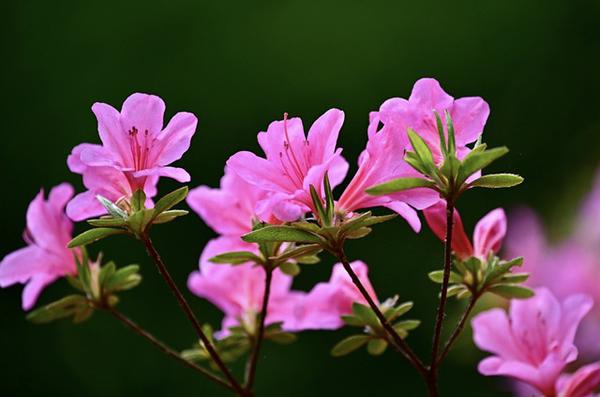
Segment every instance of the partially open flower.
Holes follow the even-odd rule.
[[[74,193],[71,185],[64,183],[52,188],[46,201],[44,197],[44,190],[40,191],[30,204],[27,211],[27,227],[24,234],[24,238],[28,245],[5,256],[0,263],[0,287],[6,287],[18,283],[27,284],[23,290],[22,303],[24,311],[32,308],[43,289],[58,278],[67,275],[76,273],[74,254],[66,247],[72,237],[72,223],[64,212],[65,206]]]

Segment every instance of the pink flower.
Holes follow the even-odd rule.
[[[600,384],[600,362],[581,367],[573,374],[561,376],[557,384],[557,395],[561,397],[589,397],[600,396],[594,392]]]
[[[474,256],[482,259],[486,259],[490,253],[496,253],[500,250],[502,242],[506,233],[507,224],[505,212],[502,208],[497,208],[486,215],[477,223],[474,232],[472,245],[465,232],[461,218],[456,208],[453,215],[454,223],[452,245],[452,249],[459,258],[464,259]],[[428,208],[423,211],[426,220],[431,229],[440,240],[445,241],[446,233],[446,205],[445,201],[439,201],[438,203]]]
[[[134,192],[133,187],[125,172],[106,166],[87,166],[81,159],[81,154],[86,150],[94,150],[100,145],[88,144],[84,143],[75,147],[67,160],[70,171],[83,175],[83,184],[88,190],[82,193],[77,194],[67,205],[66,211],[68,216],[74,221],[78,221],[106,214],[106,210],[98,200],[96,196],[100,195],[116,203],[130,198]],[[152,206],[152,202],[151,198],[155,196],[157,192],[156,185],[158,181],[158,176],[151,176],[146,179],[143,189],[147,197],[147,206]]]
[[[459,158],[463,157],[469,150],[466,145],[476,141],[482,133],[489,114],[489,106],[481,97],[465,97],[456,100],[444,91],[437,80],[430,78],[422,78],[416,82],[408,100],[401,98],[390,98],[382,104],[379,113],[384,126],[391,128],[401,134],[406,134],[410,127],[424,139],[432,150],[435,160],[439,163],[442,158],[438,131],[434,111],[438,112],[445,126],[444,112],[448,111],[452,119],[455,131],[457,154]],[[410,149],[410,142],[405,148]]]
[[[568,296],[577,293],[584,293],[592,297],[596,302],[600,301],[600,261],[596,253],[597,247],[589,246],[578,236],[570,237],[554,246],[549,245],[539,218],[530,209],[520,209],[511,215],[511,226],[508,233],[505,253],[510,257],[519,255],[524,257],[523,271],[530,273],[530,278],[525,282],[530,287],[547,287],[560,299],[564,299]],[[600,327],[600,306],[596,306],[590,314],[583,321],[577,336],[577,342],[582,356],[591,359],[600,359],[600,344],[598,340],[598,331]]]
[[[265,280],[265,271],[251,263],[243,264],[234,266],[210,263],[209,259],[219,254],[235,251],[247,251],[258,253],[256,245],[247,243],[235,237],[220,237],[210,241],[205,248],[200,259],[200,271],[193,272],[188,279],[188,288],[196,295],[208,300],[226,314],[222,324],[222,329],[218,334],[219,338],[226,336],[230,327],[244,325],[253,329],[257,315],[260,311],[264,294]],[[295,299],[295,293],[290,290],[292,279],[277,269],[273,274],[271,293],[266,320],[266,325],[286,320],[289,315],[290,301]]]
[[[245,181],[226,167],[225,174],[222,178],[218,189],[202,186],[192,189],[187,196],[187,203],[214,231],[223,235],[238,237],[252,231],[253,221],[258,218],[257,207],[258,202],[267,196],[268,192],[263,191]],[[264,216],[269,219],[269,215],[265,211]]]
[[[298,296],[294,304],[293,316],[289,316],[283,328],[294,331],[312,329],[338,329],[344,325],[341,316],[352,314],[352,303],[357,302],[367,305],[366,301],[352,281],[342,265],[339,263],[334,266],[329,282],[317,283],[310,292],[303,296]],[[375,302],[378,302],[375,292],[368,278],[368,266],[361,261],[353,261],[350,266],[356,273]]]
[[[287,119],[287,114],[282,121],[271,122],[266,132],[258,133],[258,141],[266,156],[262,158],[250,152],[244,151],[234,154],[227,162],[228,167],[247,182],[272,193],[258,204],[261,208],[270,208],[277,218],[283,221],[292,221],[311,210],[312,204],[310,193],[310,185],[314,185],[317,190],[321,192],[325,173],[328,173],[332,186],[339,184],[347,173],[348,165],[341,155],[341,149],[336,149],[336,143],[344,118],[343,112],[332,108],[316,120],[308,132],[308,136],[305,136],[302,121],[298,118]]]
[[[577,350],[573,342],[579,323],[592,307],[592,300],[584,295],[572,295],[560,303],[548,289],[538,288],[534,297],[524,300],[511,300],[509,316],[503,309],[493,309],[477,315],[472,321],[475,344],[481,349],[495,354],[481,361],[479,365],[479,372],[485,375],[500,375],[509,376],[525,382],[536,388],[546,396],[554,396],[556,383],[565,366],[577,358]]]
[[[46,201],[42,189],[30,204],[27,211],[27,227],[24,234],[24,238],[28,245],[5,256],[0,263],[0,287],[6,287],[18,283],[26,284],[22,297],[22,304],[24,311],[32,308],[44,287],[64,275],[77,273],[73,253],[66,247],[72,236],[72,223],[63,212],[66,204],[73,194],[73,189],[71,185],[64,183],[52,188]]]
[[[404,150],[408,141],[406,134],[397,134],[393,129],[384,127],[379,130],[380,118],[379,113],[371,111],[368,132],[368,142],[366,148],[359,158],[359,169],[341,196],[337,205],[338,209],[350,212],[360,209],[381,206],[392,209],[404,218],[414,230],[418,232],[421,226],[419,218],[413,207],[417,209],[425,209],[439,200],[439,194],[431,189],[412,189],[387,196],[375,196],[369,195],[364,191],[372,186],[386,182],[393,179],[404,177],[420,177],[419,173],[406,163],[403,158]]]
[[[163,123],[165,104],[158,96],[136,93],[126,99],[120,112],[108,104],[96,103],[91,107],[98,120],[98,129],[102,145],[86,145],[80,148],[80,162],[89,167],[108,167],[122,172],[129,183],[129,187],[118,186],[114,189],[127,192],[147,187],[147,178],[164,176],[175,179],[180,182],[190,181],[190,176],[184,169],[168,166],[180,158],[188,149],[197,124],[197,119],[193,114],[184,112],[177,113],[163,129]]]

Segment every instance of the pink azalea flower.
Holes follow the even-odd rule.
[[[184,169],[168,166],[180,158],[188,149],[197,124],[197,119],[193,114],[185,112],[178,113],[163,127],[165,104],[158,96],[136,93],[126,99],[120,112],[108,104],[96,103],[91,107],[98,120],[98,129],[102,145],[84,145],[80,151],[80,161],[88,167],[109,167],[122,172],[129,183],[129,187],[116,186],[116,190],[134,191],[146,187],[148,177],[156,178],[162,176],[175,179],[180,182],[189,182],[190,176]]]
[[[481,97],[465,97],[456,100],[444,91],[437,80],[430,78],[422,78],[416,82],[408,100],[401,98],[390,98],[380,106],[380,114],[381,120],[386,127],[392,128],[402,134],[406,134],[409,127],[418,133],[428,144],[432,151],[437,162],[441,161],[442,155],[434,110],[438,113],[445,125],[444,111],[448,111],[452,119],[455,131],[457,154],[460,159],[469,151],[467,144],[475,142],[482,133],[489,114],[489,106]],[[405,148],[410,149],[410,142]]]
[[[593,392],[600,386],[600,362],[580,367],[575,373],[568,375],[562,375],[557,383],[557,395],[561,397],[596,397],[600,395]]]
[[[134,192],[132,185],[125,172],[116,169],[112,167],[102,166],[88,166],[81,159],[82,152],[86,150],[95,150],[101,145],[88,144],[84,143],[75,147],[67,160],[70,171],[83,175],[83,184],[88,190],[82,193],[77,194],[67,205],[66,211],[68,216],[74,221],[78,221],[106,214],[106,210],[98,200],[96,196],[100,195],[116,203],[130,198]],[[158,176],[151,176],[146,179],[143,189],[147,197],[147,207],[153,206],[151,198],[155,196],[157,192],[156,186],[158,181]]]
[[[419,218],[413,207],[420,210],[426,208],[439,200],[439,194],[431,189],[417,188],[387,196],[375,196],[369,195],[365,192],[369,187],[386,182],[393,179],[404,177],[417,177],[421,175],[404,161],[403,154],[408,140],[406,134],[398,134],[390,128],[385,127],[379,130],[380,118],[379,113],[371,111],[368,132],[368,142],[366,148],[359,158],[359,169],[341,196],[336,208],[348,212],[352,212],[359,209],[382,206],[392,209],[404,218],[414,230],[418,232],[421,226]]]
[[[65,206],[74,193],[71,185],[64,183],[52,188],[46,201],[42,189],[30,204],[27,211],[27,227],[23,236],[28,245],[5,256],[0,263],[0,287],[6,287],[17,283],[26,284],[22,296],[22,304],[24,311],[32,308],[41,292],[46,286],[64,275],[77,273],[73,253],[66,247],[72,236],[72,223],[64,213]]]
[[[317,283],[310,292],[303,296],[297,296],[294,305],[293,316],[288,316],[283,328],[294,331],[313,329],[326,329],[331,330],[341,328],[344,324],[340,316],[352,314],[352,303],[357,302],[367,305],[366,301],[352,281],[342,265],[339,263],[334,265],[329,282]],[[368,266],[361,261],[353,261],[350,266],[356,273],[375,302],[378,302],[375,292],[368,278]]]
[[[222,178],[218,189],[202,186],[192,189],[187,196],[187,203],[214,231],[220,234],[230,236],[240,236],[252,231],[253,221],[258,218],[257,209],[258,203],[267,196],[268,192],[260,190],[255,186],[248,183],[226,167],[225,174]],[[265,218],[271,218],[266,211],[262,213]],[[277,222],[271,219],[272,224]]]
[[[256,245],[243,242],[240,238],[223,236],[210,241],[205,248],[200,259],[200,270],[192,273],[188,279],[188,288],[196,295],[208,300],[225,313],[221,331],[216,336],[223,337],[229,335],[228,327],[246,325],[252,329],[255,323],[257,315],[260,311],[264,294],[265,271],[251,263],[243,264],[234,266],[210,263],[209,259],[219,254],[235,251],[247,251],[258,253]],[[273,274],[271,293],[266,320],[266,324],[285,321],[290,314],[290,306],[289,301],[296,298],[295,293],[289,290],[293,279],[277,269]]]
[[[509,376],[527,383],[534,387],[546,396],[551,397],[555,396],[555,386],[563,369],[577,358],[577,350],[573,342],[579,323],[592,307],[592,300],[584,295],[572,295],[560,303],[548,289],[538,288],[534,297],[524,300],[512,300],[508,317],[503,309],[493,309],[477,315],[472,321],[475,344],[481,349],[489,352],[494,355],[481,361],[478,368],[480,373],[487,376],[494,375]]]
[[[505,253],[509,256],[524,256],[523,271],[530,273],[530,278],[525,282],[530,287],[547,287],[560,299],[564,299],[568,296],[577,293],[584,293],[592,297],[596,302],[600,302],[600,261],[596,253],[597,247],[590,247],[578,235],[570,237],[554,246],[549,245],[540,220],[534,212],[528,209],[520,209],[511,215],[511,226],[507,237]],[[595,306],[591,314],[585,318],[577,335],[577,343],[583,356],[587,358],[596,359],[600,358],[600,344],[598,340],[598,331],[600,327],[600,306]]]
[[[227,162],[228,167],[247,182],[272,193],[258,204],[263,208],[269,208],[277,218],[283,221],[294,221],[313,208],[310,193],[310,185],[314,185],[317,190],[322,190],[324,175],[328,173],[332,186],[339,184],[347,173],[348,165],[341,155],[341,149],[336,149],[336,143],[344,118],[343,112],[332,108],[316,120],[309,130],[306,137],[301,119],[297,118],[287,119],[287,114],[282,121],[271,122],[266,132],[258,133],[258,141],[266,156],[262,158],[250,152],[244,151],[234,154]]]
[[[486,259],[490,253],[496,253],[500,250],[502,242],[506,233],[507,224],[505,212],[502,208],[497,208],[486,215],[477,223],[474,232],[472,245],[465,232],[461,218],[456,208],[453,215],[454,223],[452,245],[452,249],[459,258],[464,259],[474,256],[482,259]],[[426,220],[431,229],[440,240],[445,241],[446,233],[446,206],[445,201],[439,201],[438,203],[428,208],[423,211]]]

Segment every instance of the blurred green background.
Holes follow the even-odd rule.
[[[130,93],[138,91],[158,94],[166,101],[168,117],[181,110],[193,111],[201,121],[191,149],[179,164],[192,173],[192,185],[217,185],[226,159],[238,149],[258,150],[255,134],[286,112],[303,117],[306,126],[329,107],[340,107],[347,115],[339,142],[352,165],[365,144],[368,113],[391,96],[407,97],[416,78],[435,76],[454,97],[481,95],[491,104],[491,114],[484,136],[492,146],[507,145],[513,151],[493,169],[522,173],[527,183],[510,191],[478,191],[467,194],[460,206],[469,230],[480,216],[495,207],[528,204],[540,211],[556,235],[566,228],[575,203],[586,189],[600,157],[600,2],[583,0],[403,2],[213,1],[3,1],[2,5],[2,129],[1,160],[2,256],[23,245],[21,238],[26,207],[41,186],[48,188],[65,180],[82,189],[80,177],[69,173],[64,160],[72,147],[81,142],[99,142],[90,105],[97,100],[119,106]],[[1,396],[134,396],[229,395],[193,373],[168,359],[109,317],[99,314],[77,327],[65,321],[43,326],[28,325],[20,308],[20,286],[0,291],[0,349],[2,356],[0,391]],[[329,357],[329,348],[349,330],[333,332],[306,332],[294,346],[266,345],[258,368],[257,391],[259,396],[302,396],[423,395],[423,388],[414,371],[391,351],[376,359],[361,351],[341,360]],[[427,229],[415,236],[401,220],[378,227],[370,237],[350,245],[349,256],[368,262],[372,281],[382,298],[398,293],[402,299],[417,302],[412,314],[424,322],[409,340],[424,355],[429,345],[437,287],[426,279],[425,273],[440,266],[442,247]],[[121,264],[141,263],[145,282],[124,296],[119,308],[180,350],[191,345],[195,336],[138,242],[118,237],[93,247]],[[156,229],[155,241],[181,287],[196,265],[199,253],[213,234],[195,215]],[[500,379],[480,377],[474,368],[481,354],[470,348],[468,336],[461,341],[463,349],[452,353],[441,375],[443,396],[506,396]],[[306,268],[294,285],[304,289],[329,277],[332,260],[327,259],[319,266]],[[221,316],[213,306],[188,294],[200,318],[217,325]],[[40,304],[67,292],[66,282],[58,282],[43,292]],[[160,186],[163,193],[176,186],[166,180]]]

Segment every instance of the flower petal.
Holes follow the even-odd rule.
[[[319,117],[311,126],[307,136],[310,146],[311,163],[316,164],[324,162],[336,152],[336,147],[338,136],[344,121],[344,112],[335,108],[329,110]]]
[[[47,274],[37,274],[29,281],[23,290],[22,297],[22,308],[27,311],[33,307],[42,291],[46,286],[54,281],[57,277],[53,275]]]
[[[125,100],[122,107],[120,120],[122,131],[126,132],[130,130],[134,127],[141,133],[148,131],[149,135],[157,135],[162,130],[165,108],[165,102],[158,96],[140,93],[134,93]]]
[[[457,145],[462,146],[476,141],[482,133],[490,112],[489,104],[480,97],[464,97],[456,100],[450,112],[455,130],[456,141]]]
[[[159,165],[167,165],[181,158],[184,153],[188,150],[197,125],[197,118],[193,113],[181,112],[175,115],[170,121],[164,130],[159,136],[161,149],[155,162]]]
[[[498,208],[490,212],[479,221],[476,226],[474,232],[473,243],[475,255],[484,258],[488,256],[490,252],[496,253],[500,250],[502,242],[505,236],[507,227],[506,215],[502,208]]]

